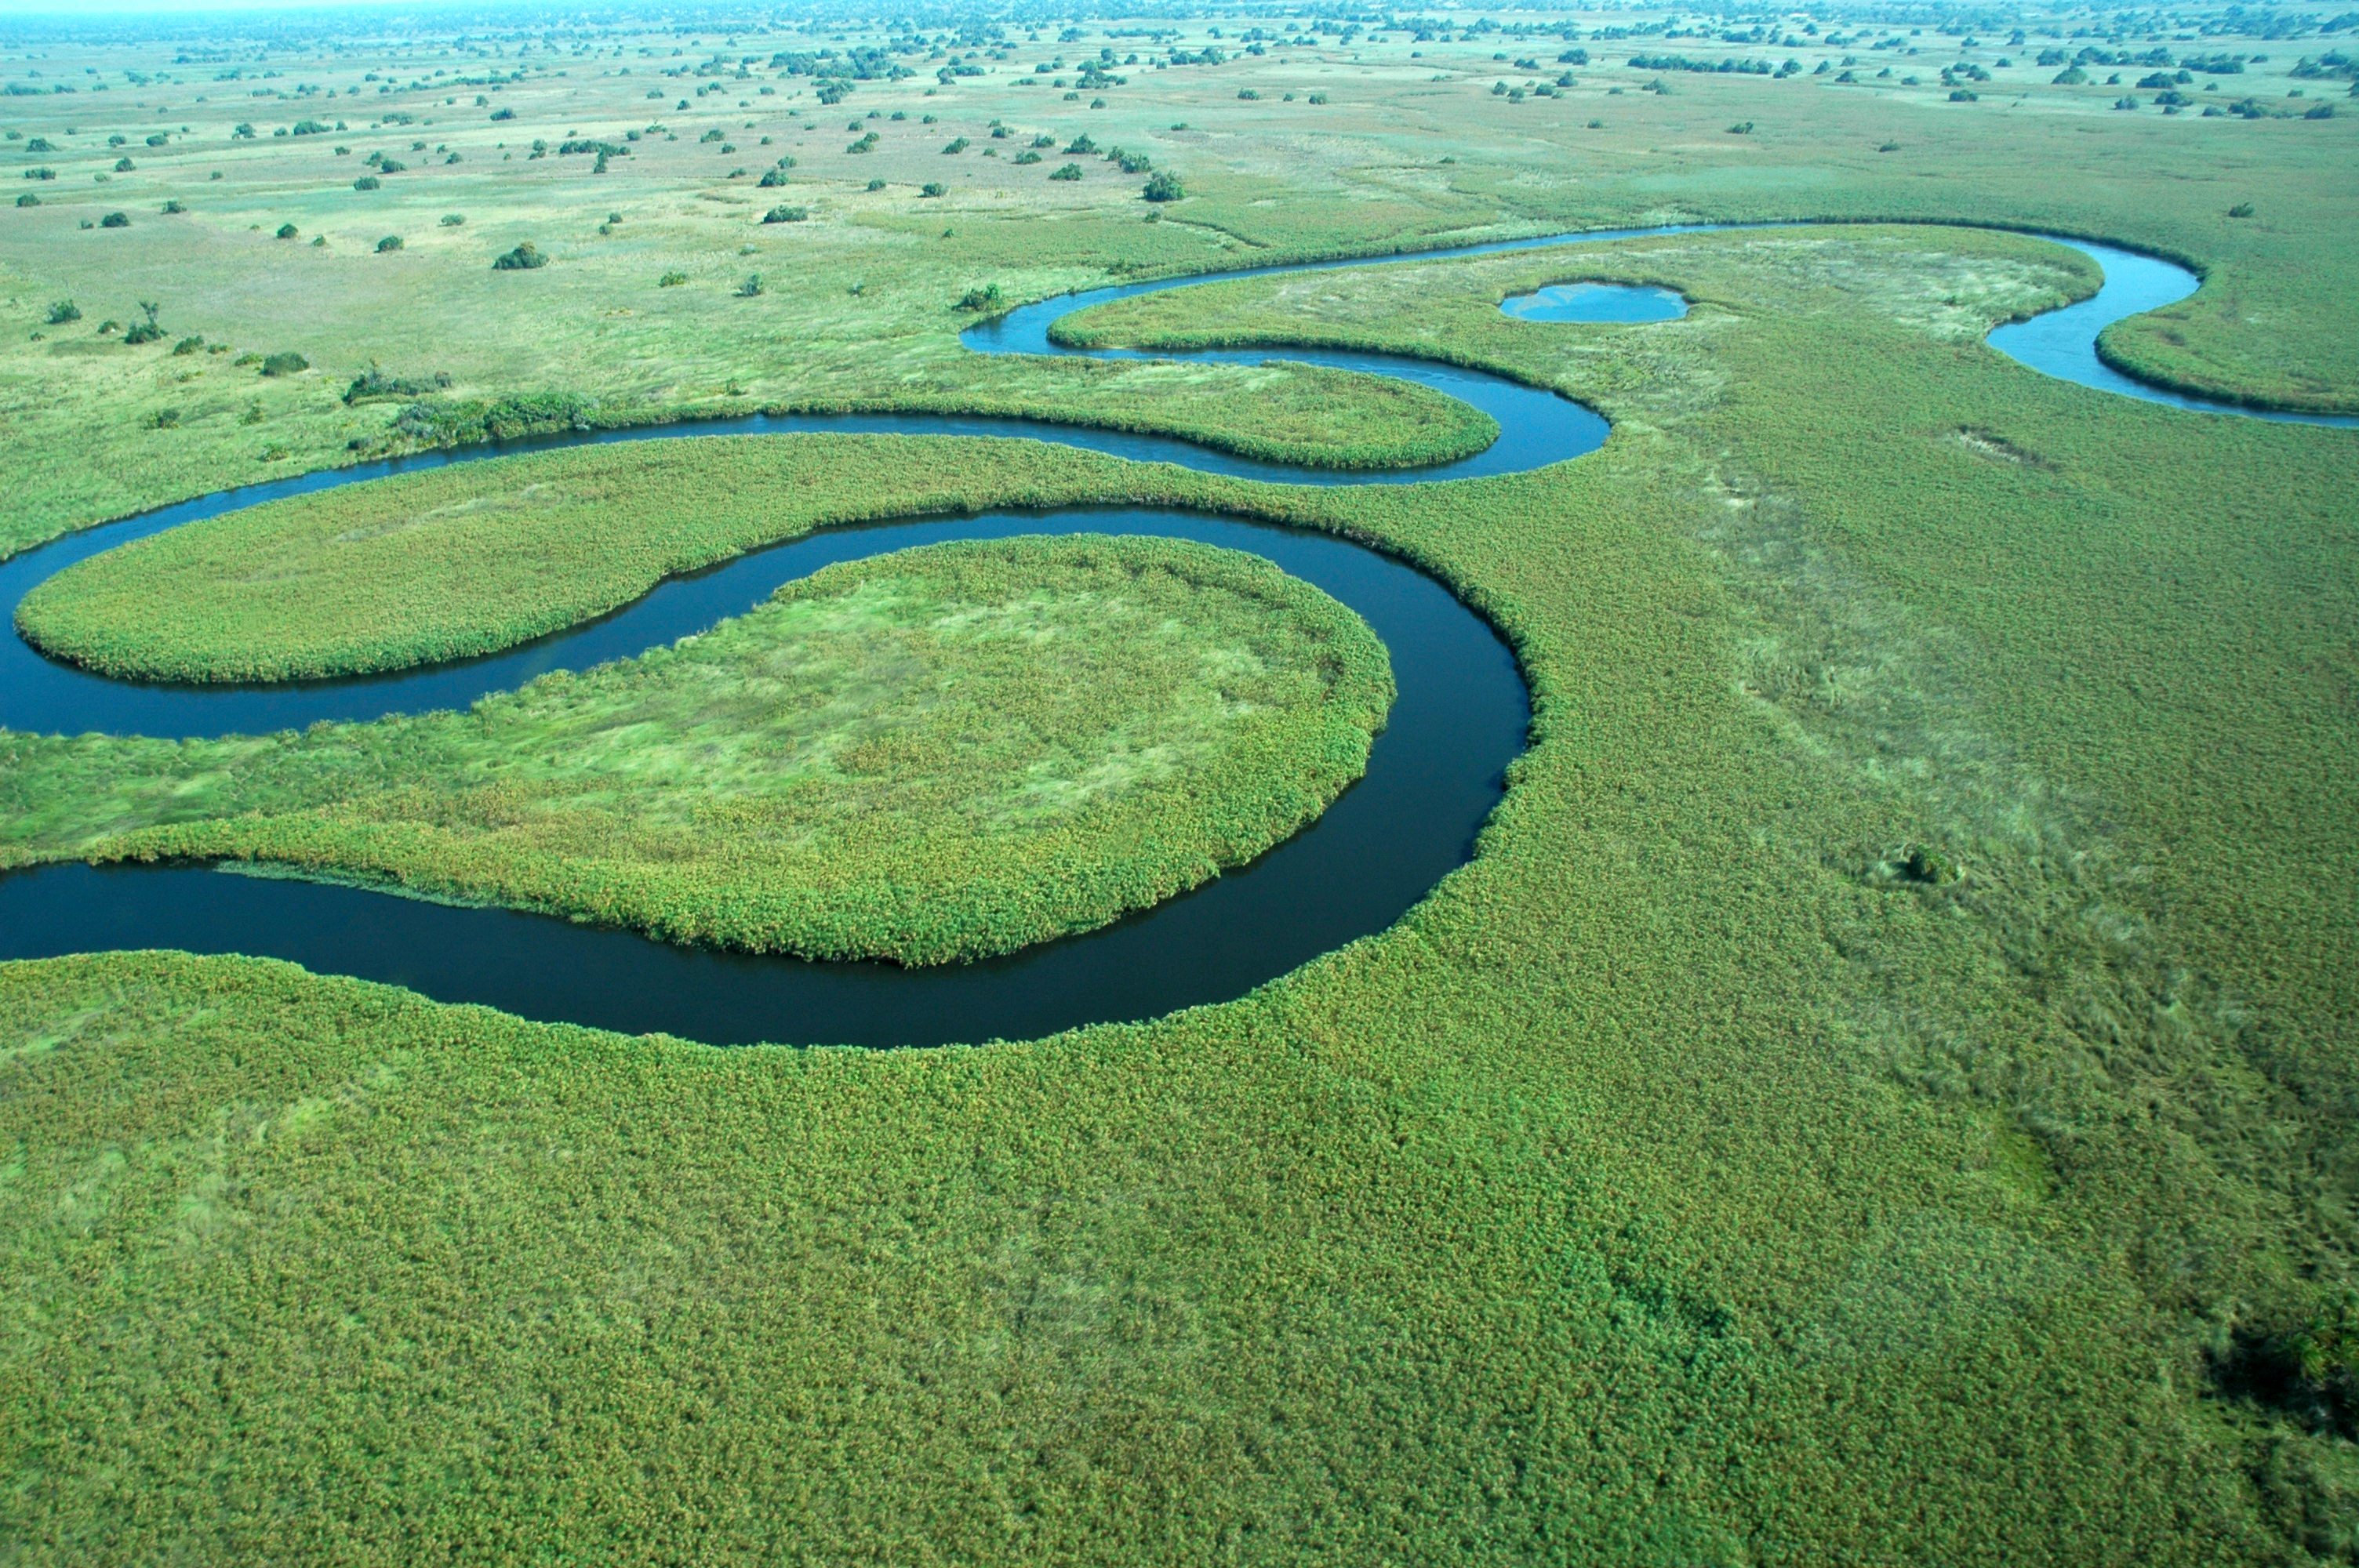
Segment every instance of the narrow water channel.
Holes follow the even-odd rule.
[[[727,1044],[757,1041],[899,1045],[1022,1037],[1227,1000],[1397,919],[1467,858],[1524,741],[1528,697],[1504,643],[1440,585],[1395,559],[1336,537],[1160,509],[1100,509],[918,521],[828,531],[672,580],[603,620],[483,659],[375,677],[252,687],[162,687],[114,682],[45,659],[14,637],[0,641],[0,723],[16,730],[209,736],[460,706],[550,671],[632,655],[743,612],[784,582],[830,563],[946,539],[1083,532],[1161,534],[1252,551],[1332,594],[1365,617],[1390,650],[1400,696],[1364,778],[1300,835],[1196,892],[1096,932],[977,964],[920,970],[707,952],[520,911],[453,907],[359,889],[190,868],[47,866],[0,877],[0,959],[144,946],[274,957],[531,1017]],[[1168,438],[1022,420],[913,415],[753,416],[429,454],[246,487],[73,535],[0,564],[0,605],[76,561],[135,538],[269,500],[538,446],[799,431],[1027,437],[1144,460],[1292,484],[1424,483],[1528,470],[1594,451],[1609,432],[1597,414],[1558,395],[1481,373],[1390,356],[1296,349],[1150,356],[1247,363],[1283,359],[1408,380],[1470,402],[1499,421],[1500,440],[1462,460],[1415,470],[1336,470],[1261,462]],[[1992,345],[2038,370],[2107,392],[2218,414],[2350,426],[2352,419],[2267,414],[2168,394],[2122,376],[2097,359],[2094,336],[2113,321],[2185,296],[2196,284],[2184,268],[2104,246],[2061,239],[2106,268],[2105,287],[2093,299],[1993,333]],[[1263,274],[1387,264],[1360,259],[1115,286],[1027,305],[964,334],[977,351],[1065,355],[1049,333],[1058,317],[1109,300]],[[1402,255],[1396,264],[1697,231],[1698,226],[1537,237]]]

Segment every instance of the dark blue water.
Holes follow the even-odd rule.
[[[216,736],[462,705],[548,672],[630,655],[746,610],[783,581],[834,561],[944,539],[1081,530],[1163,534],[1256,551],[1334,595],[1366,618],[1390,650],[1401,695],[1364,779],[1302,835],[1195,892],[1095,933],[985,963],[928,970],[710,953],[519,912],[453,908],[348,888],[190,869],[48,867],[0,878],[0,958],[142,946],[266,955],[533,1017],[728,1043],[763,1040],[891,1045],[1018,1037],[1229,999],[1397,919],[1467,857],[1523,741],[1528,698],[1503,643],[1440,586],[1401,564],[1340,539],[1165,510],[987,515],[832,531],[668,582],[615,615],[496,656],[372,678],[254,687],[168,688],[113,683],[43,659],[14,638],[0,643],[0,721],[16,730]],[[1292,349],[1168,356],[1248,363],[1284,359],[1409,380],[1474,403],[1500,422],[1501,439],[1473,458],[1405,473],[1293,468],[1239,458],[1177,440],[1018,420],[910,415],[756,416],[430,454],[246,487],[76,535],[0,565],[0,604],[76,560],[137,537],[267,500],[545,445],[788,431],[1020,436],[1208,471],[1299,484],[1429,482],[1526,470],[1593,451],[1607,433],[1597,415],[1560,396],[1483,373],[1386,356]],[[2107,247],[2060,239],[2098,260],[2107,278],[2095,298],[1993,333],[1992,345],[2038,370],[2104,391],[2216,414],[2350,426],[2350,419],[2271,415],[2167,394],[2121,376],[2095,358],[2093,336],[2110,322],[2185,296],[2195,281],[2183,268]],[[1361,260],[1255,269],[1092,290],[1022,307],[964,335],[977,351],[1063,354],[1049,330],[1060,315],[1109,300],[1261,274],[1384,264]],[[1694,231],[1704,225],[1541,237],[1408,254],[1407,262]]]
[[[1687,302],[1675,291],[1651,286],[1631,286],[1592,282],[1547,286],[1529,294],[1510,297],[1500,304],[1502,313],[1517,319],[1542,322],[1611,323],[1645,323],[1680,319],[1687,313]]]
[[[1259,554],[1353,608],[1389,648],[1399,694],[1363,778],[1308,828],[1252,863],[1182,897],[1097,932],[988,962],[925,969],[710,953],[532,914],[449,907],[349,888],[185,869],[50,867],[0,877],[0,957],[17,958],[132,946],[264,955],[535,1017],[637,1032],[662,1030],[720,1044],[763,1040],[886,1045],[1028,1037],[1093,1021],[1142,1018],[1232,997],[1397,919],[1468,857],[1525,738],[1528,700],[1509,653],[1493,631],[1439,583],[1396,559],[1332,535],[1160,509],[1104,509],[937,519],[826,531],[669,582],[607,621],[499,657],[367,683],[363,710],[428,708],[425,693],[462,700],[549,667],[576,667],[674,640],[761,602],[781,583],[841,560],[951,539],[1085,533],[1166,535]],[[353,684],[198,695],[229,705],[204,714],[209,726],[254,704],[291,724],[352,708]],[[174,695],[98,682],[146,702]]]

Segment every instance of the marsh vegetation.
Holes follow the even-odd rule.
[[[1617,437],[1576,465],[1448,485],[1340,492],[1203,480],[1065,451],[843,444],[864,483],[802,496],[748,456],[741,515],[662,442],[504,460],[275,504],[62,577],[27,621],[97,664],[205,676],[440,658],[599,611],[663,574],[828,516],[954,505],[964,492],[1156,496],[1352,532],[1426,565],[1506,632],[1535,695],[1532,743],[1473,859],[1397,925],[1227,1005],[1038,1041],[896,1055],[701,1045],[549,1027],[256,961],[108,954],[0,969],[0,1244],[22,1333],[0,1357],[21,1549],[60,1556],[413,1560],[456,1543],[520,1556],[939,1559],[2277,1563],[2338,1560],[2359,1533],[2351,1441],[2354,918],[2352,435],[2151,407],[2038,376],[1984,345],[1989,325],[2093,287],[2077,254],[1969,228],[1770,230],[1240,282],[1109,306],[1065,330],[1106,346],[1336,343],[1486,366],[1603,409]],[[2109,337],[2115,362],[2226,396],[2359,407],[2347,114],[2313,120],[2324,36],[2083,38],[1822,16],[1756,42],[1603,35],[1654,23],[1619,13],[1377,27],[1117,19],[903,47],[889,29],[752,49],[617,33],[621,59],[502,59],[517,126],[471,121],[465,165],[413,168],[358,198],[321,137],[233,136],[256,100],[87,57],[213,145],[158,150],[102,188],[92,94],[6,97],[60,194],[11,217],[11,546],[251,476],[256,395],[299,469],[524,428],[763,406],[995,407],[1310,450],[1398,453],[1461,426],[1358,378],[1288,369],[988,359],[958,347],[986,281],[1016,302],[1123,278],[1669,218],[1887,218],[2071,229],[2199,262],[2201,291]],[[431,719],[206,744],[6,735],[0,780],[20,842],[269,852],[588,909],[566,855],[614,855],[644,915],[740,850],[677,788],[660,844],[620,811],[701,767],[734,785],[788,753],[776,704],[731,705],[766,625],[832,643],[841,671],[933,622],[872,602],[884,566],[685,648]],[[126,321],[143,295],[212,344],[298,346],[324,374],[270,379],[39,320],[51,299]],[[1676,287],[1692,308],[1657,323],[1516,323],[1499,300],[1574,277]],[[941,157],[951,136],[1060,150],[1088,132],[1187,177],[1144,223],[1139,180]],[[815,217],[766,235],[704,133],[793,145]],[[389,329],[367,243],[463,201],[473,233],[411,240],[440,308]],[[643,135],[604,179],[524,147],[582,124],[592,95]],[[2255,114],[2170,114],[2136,78],[2220,55]],[[81,225],[216,164],[234,173],[173,224]],[[379,406],[334,395],[393,350],[454,385]],[[483,258],[531,232],[564,258],[517,293]],[[1003,576],[971,603],[1051,625],[1103,584],[1029,611]],[[416,64],[353,102],[435,114]],[[1187,662],[1141,618],[1106,658]],[[595,236],[627,168],[632,222]],[[277,246],[288,212],[332,246]],[[249,287],[271,265],[302,316]]]

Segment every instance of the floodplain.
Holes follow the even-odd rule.
[[[1488,815],[1385,925],[1201,1006],[919,1050],[849,1049],[788,1014],[761,1045],[581,1028],[234,952],[93,951],[0,963],[1,1552],[20,1561],[2286,1563],[2359,1557],[2359,431],[2150,404],[2040,373],[1985,340],[2096,291],[2102,269],[2060,233],[2174,259],[2201,286],[2096,338],[2114,370],[2223,403],[2325,419],[2359,411],[2349,18],[2092,9],[2032,14],[1287,13],[905,22],[822,13],[443,28],[367,17],[277,29],[0,27],[0,171],[37,200],[0,209],[1,549],[254,484],[270,491],[28,583],[13,623],[72,678],[147,694],[139,722],[0,731],[0,888],[67,873],[136,901],[142,858],[262,866],[728,946],[957,962],[1105,922],[1316,836],[1375,769],[1414,647],[1264,557],[1114,535],[951,543],[830,567],[694,638],[427,710],[261,732],[172,725],[212,692],[486,668],[787,537],[997,508],[1156,507],[1273,524],[1393,557],[1496,631],[1530,704]],[[1173,358],[1207,349],[1389,355],[1465,368],[1575,401],[1612,424],[1587,456],[1442,483],[1418,472],[1494,446],[1489,417],[1435,389],[1328,364]],[[1111,283],[1351,258],[1097,304],[1050,327],[1066,355],[975,353],[964,335],[1016,307]],[[1034,438],[661,433],[762,415],[1020,416]],[[1685,308],[1658,319],[1519,320],[1503,301],[1594,285],[1662,291]],[[846,935],[828,834],[865,843],[915,903]],[[1293,467],[1292,483],[1059,446],[1094,429]],[[1149,871],[1109,894],[1045,814],[1079,810]],[[1413,253],[1590,230],[1770,223],[1424,260]],[[602,854],[637,867],[638,906],[582,881]]]

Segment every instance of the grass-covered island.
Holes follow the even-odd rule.
[[[1258,557],[1175,539],[1093,535],[940,544],[832,566],[787,586],[756,611],[638,658],[549,676],[459,714],[440,712],[262,737],[177,742],[103,737],[16,741],[8,777],[25,854],[44,848],[101,859],[239,858],[390,881],[440,896],[502,902],[626,925],[670,940],[829,958],[883,957],[918,965],[976,957],[1093,927],[1194,886],[1291,835],[1359,776],[1394,696],[1386,648],[1350,610]]]

